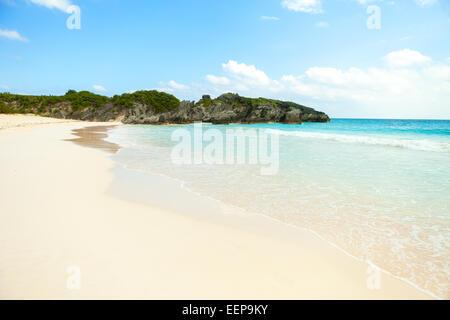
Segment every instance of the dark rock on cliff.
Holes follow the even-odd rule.
[[[295,103],[262,98],[250,98],[242,97],[236,94],[227,93],[213,99],[208,95],[204,95],[198,103],[187,101],[180,101],[172,95],[155,91],[140,91],[111,98],[98,95],[85,91],[78,92],[70,90],[63,96],[28,96],[7,94],[0,94],[0,112],[17,113],[33,113],[45,116],[92,121],[110,121],[119,120],[127,124],[183,124],[197,121],[210,122],[216,124],[243,123],[269,123],[274,122],[298,124],[304,122],[327,122],[331,120],[325,113]]]
[[[329,122],[330,120],[326,114],[304,106],[289,102],[260,98],[248,98],[242,97],[236,94],[226,93],[213,100],[207,94],[197,103],[186,101],[181,102],[179,107],[173,110],[165,112],[156,112],[148,105],[136,103],[130,109],[126,111],[123,122],[130,124],[157,124],[176,123],[180,124],[198,121],[209,122],[216,124],[243,123],[267,123],[276,122],[298,124],[303,121],[310,122]]]

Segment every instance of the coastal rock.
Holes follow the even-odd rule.
[[[174,123],[178,124],[191,123],[197,121],[209,122],[215,124],[244,123],[268,123],[277,122],[293,124],[300,124],[304,121],[309,122],[329,122],[330,120],[326,114],[307,107],[290,102],[286,102],[261,98],[248,98],[242,97],[236,94],[226,93],[215,99],[211,99],[210,95],[204,95],[199,102],[182,101],[179,107],[174,110],[160,113],[156,112],[150,105],[134,104],[132,109],[126,111],[123,122],[130,124],[163,124]]]
[[[114,121],[119,119],[126,124],[186,124],[201,121],[216,124],[243,123],[271,123],[275,122],[293,124],[300,124],[304,122],[330,122],[329,117],[324,113],[302,105],[291,102],[262,98],[247,98],[231,93],[226,93],[214,99],[209,95],[203,95],[199,102],[189,101],[180,101],[172,95],[155,91],[140,91],[111,98],[93,94],[86,91],[78,92],[70,90],[63,96],[26,96],[7,94],[0,94],[0,101],[3,110],[14,113],[35,113],[40,115],[61,118],[94,121]]]
[[[284,123],[297,123],[300,121],[302,121],[302,118],[300,110],[296,109],[291,109],[291,110],[287,112],[284,121]]]

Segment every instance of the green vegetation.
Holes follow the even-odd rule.
[[[139,102],[147,105],[151,105],[154,111],[159,112],[169,111],[174,109],[179,106],[180,102],[177,98],[172,95],[163,92],[159,92],[155,90],[150,91],[138,91],[133,93],[127,94],[117,95],[112,98],[112,104],[127,108],[130,108],[134,102]]]
[[[245,108],[248,112],[255,107],[262,105],[269,105],[284,109],[296,108],[300,108],[304,112],[317,112],[313,109],[291,102],[287,101],[283,101],[271,99],[261,98],[252,98],[242,97],[237,94],[227,93],[220,96],[214,100],[219,100],[232,105],[236,107]]]
[[[196,103],[195,106],[202,106],[206,108],[210,108],[214,104],[219,102],[223,102],[231,105],[237,107],[248,109],[250,109],[259,105],[264,104],[278,105],[277,101],[269,99],[261,98],[252,98],[242,97],[237,94],[227,93],[222,95],[215,99],[203,99],[203,98]]]
[[[232,105],[236,107],[250,109],[259,105],[264,104],[268,104],[277,106],[278,104],[276,100],[267,99],[263,98],[252,98],[242,97],[237,94],[229,93],[227,93],[220,96],[216,99]]]
[[[117,95],[111,98],[86,91],[82,91],[78,92],[74,90],[70,90],[63,96],[41,96],[19,95],[7,93],[0,93],[0,113],[34,113],[45,114],[53,112],[55,114],[63,110],[62,106],[58,106],[58,108],[51,111],[55,105],[65,103],[70,105],[72,109],[71,112],[75,112],[90,108],[97,109],[105,106],[109,102],[114,104],[114,110],[118,111],[122,108],[131,108],[134,102],[139,102],[143,104],[149,105],[157,112],[161,112],[173,110],[179,106],[180,102],[177,98],[172,95],[166,93],[155,91],[139,91],[134,93],[128,94]],[[13,107],[8,107],[8,104],[13,104]]]
[[[18,95],[14,95],[9,93],[0,93],[0,103],[4,103],[4,104],[16,102],[16,105],[20,106],[19,107],[15,112],[20,112],[24,113],[28,111],[32,108],[34,108],[40,105],[41,101],[41,97],[31,96]]]
[[[70,102],[73,110],[78,110],[87,107],[93,107],[97,108],[105,105],[109,98],[91,93],[86,91],[77,92],[73,90],[69,90],[64,96],[40,96],[18,95],[7,93],[0,93],[0,103],[10,103],[15,102],[17,107],[16,108],[18,112],[33,112],[44,113],[48,107],[59,103]]]
[[[215,103],[220,101],[216,99],[201,99],[194,105],[197,107],[203,105],[203,107],[207,108],[207,109],[213,105]]]
[[[109,100],[109,98],[104,96],[98,95],[87,91],[83,91],[77,92],[73,90],[69,90],[64,97],[57,97],[60,99],[62,98],[62,101],[57,101],[60,102],[67,101],[71,102],[72,108],[75,111],[89,107],[100,108],[104,106]],[[53,103],[55,102],[47,104],[48,105],[55,104]]]
[[[12,109],[6,105],[6,103],[2,101],[0,101],[0,113],[11,114],[9,113],[14,113]]]

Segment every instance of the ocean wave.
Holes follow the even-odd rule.
[[[299,131],[289,131],[274,129],[268,129],[267,133],[286,136],[293,136],[301,138],[307,138],[334,141],[344,143],[357,143],[361,144],[385,146],[389,147],[404,148],[414,150],[439,152],[444,153],[450,153],[450,141],[436,141],[424,139],[417,140],[413,139],[400,139],[383,137],[351,135],[343,134],[336,134],[315,132]]]

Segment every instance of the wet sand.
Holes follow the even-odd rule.
[[[78,138],[67,139],[67,141],[71,141],[83,146],[101,149],[111,153],[116,153],[120,148],[120,146],[114,143],[109,142],[103,139],[108,138],[107,131],[115,127],[115,125],[104,125],[100,126],[90,126],[78,129],[73,130],[72,133]]]

